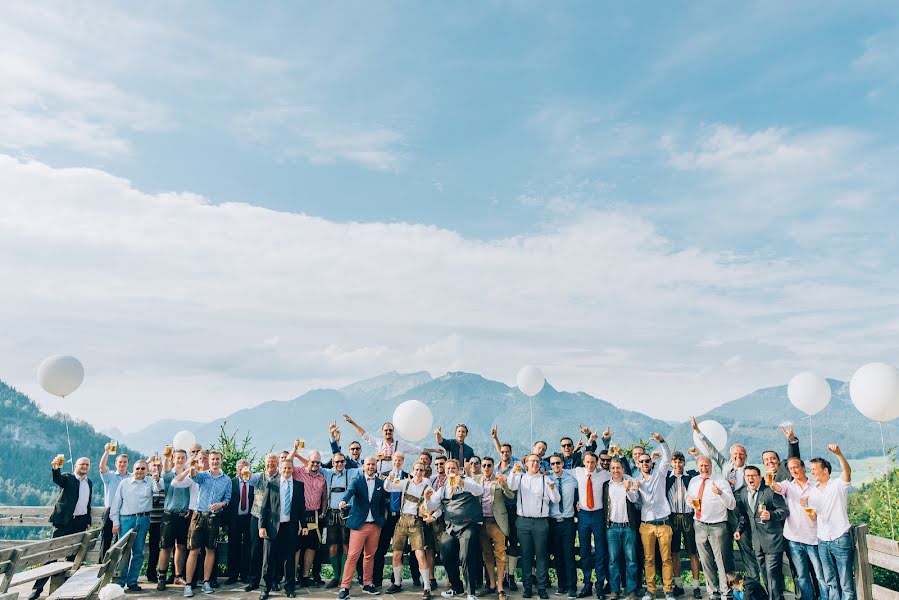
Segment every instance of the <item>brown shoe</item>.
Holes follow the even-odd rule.
[[[186,585],[186,583],[182,577],[180,576],[176,576],[173,582],[173,585],[178,586],[182,586]]]

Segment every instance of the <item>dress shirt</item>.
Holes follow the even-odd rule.
[[[79,494],[73,513],[73,516],[81,516],[87,514],[90,497],[90,488],[86,474],[84,477],[80,477]]]
[[[342,472],[338,473],[335,469],[322,468],[322,472],[326,482],[326,487],[329,500],[329,508],[337,510],[343,494],[342,492],[331,492],[335,488],[339,488],[348,489],[351,482],[359,472],[357,468],[344,468]]]
[[[110,508],[114,499],[118,487],[123,480],[131,476],[129,473],[121,474],[117,471],[109,470],[104,473],[99,474],[104,485],[104,507]]]
[[[662,455],[647,478],[642,472],[635,478],[640,482],[639,492],[641,500],[641,520],[646,521],[653,521],[666,519],[671,512],[666,493],[666,483],[671,454],[667,442],[662,442],[660,446]]]
[[[788,506],[789,513],[784,524],[783,536],[788,540],[810,545],[818,545],[817,528],[816,522],[805,512],[805,508],[801,504],[801,500],[809,496],[813,484],[812,480],[807,480],[804,487],[795,480],[780,482],[782,493]]]
[[[484,490],[481,499],[482,512],[484,517],[493,517],[494,515],[492,507],[493,495],[493,486],[489,485],[489,481],[483,481]]]
[[[326,482],[324,475],[320,470],[314,473],[310,471],[304,466],[295,466],[293,470],[293,479],[304,482],[304,494],[306,511],[320,511],[322,507],[322,500],[325,493]]]
[[[237,515],[244,515],[249,514],[254,499],[249,494],[250,482],[238,477],[238,487],[237,510]],[[246,495],[246,503],[245,507],[241,508],[241,499],[245,493]]]
[[[394,479],[388,478],[384,483],[384,487],[388,492],[397,493],[402,499],[402,503],[400,511],[403,514],[408,514],[418,516],[418,510],[426,488],[431,488],[430,482],[426,479],[417,484],[411,479],[402,480],[398,483],[394,483]],[[409,496],[418,497],[418,501],[411,500]]]
[[[182,487],[175,487],[172,483],[177,474],[174,470],[163,474],[161,479],[166,489],[164,510],[174,512],[180,512],[187,511],[190,506],[190,489]]]
[[[538,473],[534,475],[524,473],[522,474],[513,474],[509,481],[509,488],[518,492],[517,507],[517,515],[520,517],[537,518],[549,516],[549,507],[552,502],[560,502],[559,490],[549,487],[551,478],[544,474]]]
[[[608,508],[609,521],[613,523],[629,523],[629,519],[627,507],[627,499],[633,503],[637,503],[640,498],[639,491],[633,489],[629,491],[625,490],[625,482],[631,478],[625,476],[621,482],[609,481],[609,495],[610,505]]]
[[[417,455],[423,453],[423,448],[395,438],[393,442],[388,443],[382,438],[376,437],[367,432],[362,436],[364,441],[378,452],[380,452],[385,456],[385,460],[379,461],[377,471],[381,471],[382,463],[386,462],[390,463],[392,454],[397,451],[400,451],[407,455],[413,454]]]
[[[433,512],[441,506],[443,499],[452,497],[450,486],[444,485],[432,495],[430,500],[425,504],[428,510]],[[484,492],[484,486],[473,479],[474,478],[465,477],[461,479],[461,490],[478,497],[482,497]]]
[[[375,489],[375,477],[373,476],[371,477],[365,476],[368,493],[369,504],[370,503]],[[374,518],[370,508],[368,515],[366,519],[366,523],[374,522]]]
[[[728,517],[727,511],[735,508],[736,504],[734,494],[726,480],[708,478],[706,482],[701,500],[701,522],[708,524],[713,524],[727,521]],[[690,483],[687,494],[688,498],[697,497],[703,480],[701,476],[694,476]],[[712,489],[713,483],[722,491],[720,495],[714,493]]]
[[[152,502],[154,487],[152,480],[146,478],[139,480],[132,477],[128,477],[122,481],[117,490],[110,512],[110,519],[114,525],[119,525],[120,517],[150,512],[152,508]]]
[[[850,483],[839,478],[831,477],[826,486],[817,485],[810,490],[808,502],[817,514],[817,536],[819,540],[832,541],[846,533],[851,527],[848,518],[847,506]]]
[[[684,475],[679,476],[672,474],[671,476],[674,480],[667,494],[671,512],[681,514],[688,514],[693,512],[692,507],[687,500],[687,489],[683,482]]]
[[[475,455],[474,449],[466,443],[460,444],[454,437],[453,439],[443,438],[443,441],[440,442],[440,446],[446,450],[448,458],[457,459],[462,466],[464,463]]]
[[[609,471],[603,470],[596,470],[589,474],[593,491],[594,505],[593,509],[588,509],[586,505],[587,493],[587,489],[586,485],[588,473],[586,467],[578,467],[571,471],[578,484],[578,509],[582,511],[601,510],[603,507],[602,484],[611,478]]]
[[[390,492],[389,497],[389,510],[392,512],[401,512],[402,504],[401,492],[386,490]],[[385,484],[385,490],[387,489],[386,482],[391,481],[399,483],[403,480],[404,477],[401,469],[393,469],[384,473],[383,473]]]
[[[575,500],[578,484],[576,480],[569,471],[563,470],[559,477],[554,472],[547,475],[555,482],[555,488],[558,492],[560,497],[560,501],[552,503],[549,510],[549,516],[556,518],[567,518],[574,517],[575,513]]]
[[[172,482],[173,487],[191,487],[191,483],[195,483],[197,487],[197,494],[196,505],[191,509],[201,512],[210,512],[210,505],[221,502],[227,504],[230,500],[232,488],[230,477],[222,471],[217,477],[212,475],[210,471],[197,472],[193,478],[189,476],[179,482],[177,480]]]
[[[280,523],[290,522],[290,509],[292,500],[293,486],[293,478],[287,479],[279,476],[280,502]]]

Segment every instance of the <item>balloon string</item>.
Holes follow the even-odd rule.
[[[888,508],[889,512],[891,531],[891,538],[895,540],[896,538],[894,526],[892,503],[891,494],[890,490],[891,486],[889,479],[889,463],[886,449],[882,422],[877,422],[880,428],[880,432],[884,457],[884,467],[885,481],[884,481],[887,493]]]
[[[74,465],[74,460],[69,430],[67,418],[67,413],[63,412],[65,425],[68,443],[70,460],[70,464]]]
[[[530,422],[530,443],[532,444],[534,443],[533,424],[533,397],[529,395],[529,400]]]

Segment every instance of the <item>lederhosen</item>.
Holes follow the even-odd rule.
[[[349,531],[345,528],[346,519],[339,509],[331,508],[331,498],[333,494],[337,493],[341,494],[345,493],[348,487],[348,474],[346,468],[342,474],[331,472],[328,484],[328,499],[329,505],[326,514],[326,540],[329,545],[336,544],[348,544],[349,540]],[[344,478],[344,487],[334,487],[333,482],[335,475]]]

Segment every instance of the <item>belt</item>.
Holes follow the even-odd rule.
[[[551,517],[557,522],[564,522],[568,520],[573,519],[573,517]]]
[[[163,510],[164,514],[179,516],[184,516],[190,513],[190,509],[185,509],[183,510]]]
[[[390,511],[389,514],[391,516],[396,516],[401,514],[400,511]]]
[[[529,517],[520,515],[516,518],[523,519],[540,520],[544,520],[548,517]]]
[[[631,527],[629,523],[611,522],[610,522],[609,527],[627,528]]]
[[[644,523],[652,525],[665,525],[669,524],[669,518],[665,518],[663,519],[648,521],[641,521]]]
[[[151,512],[146,512],[137,513],[129,514],[123,514],[119,516],[121,517],[138,517],[149,516]]]
[[[485,516],[484,519],[485,521],[492,522],[496,522],[496,520],[494,516]]]
[[[701,520],[697,522],[704,524],[703,525],[709,526],[726,525],[728,521],[724,521],[714,522],[713,523],[702,521]]]

